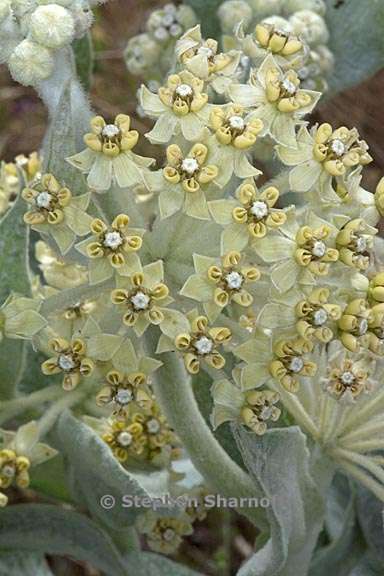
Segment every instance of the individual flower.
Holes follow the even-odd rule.
[[[183,355],[185,367],[190,374],[196,374],[199,372],[202,360],[214,368],[220,370],[225,364],[225,359],[218,351],[218,347],[229,342],[232,335],[230,330],[225,327],[210,327],[208,320],[205,316],[195,316],[190,322],[191,329],[189,333],[181,333],[175,339],[175,346]]]
[[[379,230],[370,226],[361,218],[357,218],[349,221],[342,227],[336,237],[336,246],[339,252],[339,259],[345,264],[353,267],[360,271],[365,271],[369,267],[371,260],[371,256],[374,240],[374,236]]]
[[[129,276],[139,265],[139,260],[136,253],[141,247],[142,243],[142,239],[140,235],[142,231],[129,228],[130,219],[128,215],[124,214],[119,214],[115,218],[110,226],[98,218],[91,221],[90,228],[93,236],[76,245],[76,248],[90,259],[89,264],[89,276],[91,284],[95,284],[104,281],[113,276],[115,270],[121,276]]]
[[[146,513],[139,516],[137,523],[137,527],[140,533],[145,534],[148,546],[153,551],[165,554],[171,554],[175,552],[180,545],[184,536],[190,535],[193,531],[191,518],[186,514],[180,514],[175,517],[163,517],[159,516],[153,511],[147,511]]]
[[[374,275],[370,280],[367,289],[367,293],[370,300],[375,304],[384,302],[384,271]]]
[[[0,347],[2,338],[23,339],[30,339],[46,326],[46,321],[44,317],[39,314],[40,302],[33,299],[11,294],[5,301],[0,308]]]
[[[32,182],[35,178],[39,178],[41,173],[42,165],[42,160],[38,152],[33,152],[26,156],[23,153],[15,157],[14,161],[14,165],[17,169],[21,170],[23,176],[26,184]]]
[[[289,166],[294,166],[289,175],[290,188],[296,192],[307,192],[316,188],[322,201],[334,201],[335,197],[334,183],[339,184],[344,187],[350,175],[372,161],[366,142],[359,139],[359,134],[355,128],[351,130],[345,127],[341,127],[334,131],[329,123],[312,127],[310,133],[306,127],[302,127],[297,136],[297,149],[280,146],[276,147],[278,154],[283,163]]]
[[[121,462],[132,461],[145,461],[156,466],[167,466],[172,459],[179,458],[178,441],[173,431],[169,426],[159,407],[154,400],[143,408],[133,402],[127,409],[125,419],[112,419],[102,422],[98,421],[94,422],[88,418],[88,423],[97,429],[104,441],[108,444],[116,458]]]
[[[128,408],[132,402],[136,403],[140,408],[146,408],[152,403],[152,396],[148,384],[146,375],[142,372],[134,372],[127,374],[122,373],[116,370],[110,370],[105,377],[105,384],[96,396],[96,401],[99,406],[110,405],[113,407],[112,417],[119,419],[126,419],[128,412]]]
[[[156,41],[147,33],[143,33],[130,38],[124,52],[124,57],[128,71],[132,74],[137,75],[142,75],[148,72],[149,69],[156,64],[159,54],[159,47]]]
[[[208,96],[204,91],[204,81],[196,77],[187,70],[183,70],[179,73],[170,75],[167,80],[167,85],[160,87],[157,94],[153,94],[143,85],[141,89],[141,105],[144,111],[149,117],[157,119],[155,126],[146,136],[152,143],[167,143],[174,135],[181,133],[186,140],[191,141],[198,140],[202,135],[204,129],[208,122],[211,106],[208,102]]]
[[[117,460],[122,463],[127,461],[128,457],[135,458],[139,457],[143,453],[146,440],[145,436],[143,433],[143,425],[133,419],[128,420],[112,420],[105,424],[105,430],[101,436],[105,443],[109,446]]]
[[[314,46],[320,44],[327,44],[329,37],[329,33],[324,19],[318,14],[310,9],[297,10],[290,18],[289,21],[291,25],[293,34],[297,35],[299,37],[304,41],[311,46]]]
[[[363,358],[357,359],[353,359],[345,355],[343,358],[338,358],[339,361],[331,363],[323,380],[325,390],[335,399],[345,401],[349,403],[354,401],[359,398],[362,394],[366,394],[372,390],[372,385],[369,379],[369,373],[366,368],[366,363]]]
[[[203,41],[200,28],[200,23],[189,30],[178,40],[175,50],[176,56],[179,62],[189,71],[197,77],[205,81],[208,81],[215,91],[222,94],[231,81],[231,77],[235,72],[240,60],[240,51],[232,50],[226,53],[217,53],[218,49],[218,42],[210,38]]]
[[[223,423],[229,421],[233,421],[246,426],[258,435],[262,435],[267,431],[267,421],[275,422],[280,418],[281,410],[275,405],[279,400],[279,394],[270,390],[253,390],[243,391],[241,388],[241,381],[238,371],[234,370],[233,375],[234,381],[224,380],[215,380],[211,389],[211,393],[214,404],[211,416],[211,422],[214,430]]]
[[[90,375],[94,368],[94,364],[92,360],[86,356],[87,348],[85,341],[79,338],[75,338],[71,341],[61,338],[52,338],[48,344],[50,350],[55,355],[42,363],[41,368],[44,375],[63,374],[62,384],[64,389],[69,391],[75,388],[79,383],[82,377],[86,377]]]
[[[87,148],[74,156],[67,158],[68,162],[83,173],[88,175],[87,180],[88,186],[98,192],[107,191],[115,182],[121,188],[127,188],[142,184],[148,188],[147,177],[148,167],[154,163],[153,159],[140,156],[132,152],[133,147],[138,143],[139,132],[130,129],[131,122],[130,117],[124,114],[118,114],[112,124],[107,124],[101,116],[95,116],[90,123],[92,132],[85,134],[84,139]]]
[[[290,69],[284,72],[270,54],[258,69],[252,73],[248,84],[233,84],[229,90],[230,97],[237,103],[248,108],[254,109],[254,113],[263,123],[268,132],[276,142],[288,147],[297,148],[296,125],[303,123],[303,117],[311,112],[321,96],[320,92],[305,90],[300,87],[300,80],[296,71]]]
[[[214,220],[225,227],[222,236],[222,249],[226,251],[232,249],[241,251],[250,243],[252,244],[265,236],[270,232],[277,229],[285,223],[287,218],[285,211],[274,207],[279,198],[279,190],[271,185],[260,191],[251,179],[240,185],[235,194],[236,198],[224,199],[209,202],[209,209]]]
[[[220,259],[208,257],[196,254],[193,255],[194,265],[196,273],[188,278],[180,292],[181,295],[189,297],[202,303],[209,320],[213,322],[224,308],[232,302],[244,307],[250,306],[253,301],[253,296],[248,290],[248,286],[260,279],[260,272],[255,266],[244,264],[244,258],[240,252],[231,251]]]
[[[288,391],[295,394],[298,390],[300,385],[300,377],[311,377],[315,375],[317,368],[314,362],[307,360],[306,355],[313,350],[313,344],[309,340],[300,337],[293,339],[285,339],[277,341],[273,347],[274,357],[269,366],[270,374]]]
[[[122,279],[118,283],[119,287],[112,291],[111,296],[111,300],[123,313],[123,321],[126,326],[132,327],[137,335],[141,336],[150,324],[159,325],[168,321],[166,307],[172,300],[169,296],[169,290],[163,281],[164,275],[163,262],[159,260],[142,267],[140,266],[138,271],[133,274]]]
[[[223,34],[231,35],[236,27],[241,21],[246,28],[249,25],[253,17],[253,11],[251,6],[244,0],[226,0],[219,5],[217,13]]]
[[[263,238],[254,244],[254,251],[266,262],[278,262],[271,270],[271,280],[274,286],[281,292],[286,292],[297,282],[306,284],[313,283],[316,276],[326,276],[330,270],[330,265],[338,261],[338,251],[334,248],[335,242],[336,230],[331,224],[312,215],[308,215],[308,225],[299,226],[298,222],[293,220],[286,226],[280,228],[282,235]]]
[[[370,341],[369,326],[369,322],[373,320],[372,313],[368,301],[362,298],[355,298],[345,308],[341,317],[338,322],[339,328],[339,338],[343,345],[351,352],[359,352],[360,347],[368,348]]]
[[[210,219],[205,192],[210,184],[217,184],[218,168],[213,164],[206,164],[208,149],[204,144],[196,142],[185,156],[178,145],[172,144],[166,149],[167,165],[163,170],[152,174],[153,190],[159,191],[159,203],[160,217],[165,218],[180,210],[192,217],[200,219]]]
[[[281,330],[285,328],[293,328],[297,333],[301,337],[308,340],[316,340],[323,343],[330,342],[335,336],[335,330],[337,334],[337,321],[341,316],[341,309],[339,305],[329,302],[330,294],[330,289],[326,287],[320,287],[312,290],[308,296],[293,289],[284,295],[284,300],[268,302],[262,309],[257,319],[258,323],[266,328]]]
[[[88,233],[90,223],[92,219],[86,212],[89,203],[90,195],[86,194],[74,197],[68,187],[62,186],[52,174],[44,174],[41,178],[37,179],[22,191],[22,197],[31,207],[24,215],[24,222],[40,233],[50,235],[57,244],[62,254],[66,253],[72,246],[77,236],[83,236]]]
[[[307,48],[299,38],[288,30],[290,26],[287,21],[287,26],[284,30],[272,23],[260,23],[256,25],[254,34],[244,36],[241,28],[238,33],[240,43],[245,54],[250,57],[253,63],[259,66],[265,57],[272,54],[275,58],[278,65],[284,69],[291,68],[298,69],[305,61],[307,53]]]
[[[62,259],[42,240],[38,240],[35,245],[35,256],[45,281],[50,287],[61,290],[68,288],[73,288],[87,282],[88,278],[87,268],[78,264],[66,262]]]
[[[250,163],[247,156],[247,152],[253,147],[256,142],[258,134],[262,131],[263,127],[262,121],[250,114],[246,112],[242,106],[235,104],[213,107],[210,117],[209,126],[214,132],[214,136],[210,138],[210,143],[212,150],[212,159],[219,167],[219,182],[224,186],[229,180],[233,173],[240,178],[246,178],[259,175],[261,172]]]
[[[13,484],[21,488],[27,488],[30,482],[29,473],[30,468],[46,461],[56,455],[57,451],[45,444],[39,443],[39,431],[36,421],[32,421],[18,428],[17,432],[0,430],[0,435],[2,439],[2,446],[0,452],[0,486],[1,490],[7,489]],[[9,498],[0,491],[0,507],[6,506]]]
[[[21,187],[16,166],[15,164],[11,163],[6,164],[5,162],[1,162],[0,167],[0,217],[8,209],[12,202],[16,199]]]

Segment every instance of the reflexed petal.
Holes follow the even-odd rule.
[[[232,84],[229,88],[228,92],[231,98],[235,103],[240,104],[245,107],[255,107],[261,105],[265,100],[265,92],[261,86],[253,86],[246,84]]]
[[[81,152],[70,157],[65,159],[67,162],[84,173],[88,173],[91,168],[96,156],[94,152],[87,148]]]
[[[270,329],[280,327],[290,326],[294,324],[296,319],[294,308],[286,305],[272,302],[265,305],[261,311],[259,315],[257,320],[260,325]]]
[[[204,192],[201,189],[192,193],[185,193],[184,208],[185,213],[192,217],[199,219],[205,220],[209,220],[210,216],[207,203]]]
[[[298,266],[293,258],[292,258],[276,266],[273,270],[271,274],[271,279],[275,287],[281,292],[285,292],[292,288],[296,281],[300,270]]]
[[[297,166],[290,171],[289,177],[290,185],[293,191],[300,192],[307,192],[315,185],[319,178],[322,172],[322,165],[314,160],[310,160],[306,162]]]
[[[231,199],[222,199],[208,202],[208,207],[211,214],[214,220],[218,223],[225,226],[233,222],[232,214],[233,210],[238,204],[235,200]]]
[[[249,235],[247,227],[248,226],[234,222],[225,227],[224,232],[223,230],[221,241],[223,254],[231,250],[236,250],[241,251],[248,243],[249,239]]]
[[[159,144],[168,142],[172,137],[174,133],[176,126],[178,123],[178,118],[174,114],[170,112],[166,112],[159,117],[151,131],[145,134],[146,138],[148,138],[151,143],[159,143]]]
[[[152,92],[144,85],[142,85],[140,91],[140,102],[142,107],[147,115],[151,117],[157,117],[164,113],[167,109],[165,105],[161,101],[158,95]]]
[[[282,236],[274,236],[270,235],[257,241],[254,245],[255,252],[266,262],[274,262],[291,257],[295,248],[295,244],[290,240]]]
[[[182,133],[185,139],[189,141],[193,141],[199,139],[204,128],[204,126],[200,119],[193,113],[190,113],[180,119],[180,125]]]
[[[113,269],[106,258],[100,258],[98,259],[93,259],[89,261],[89,278],[90,284],[96,284],[104,281],[112,277],[113,273]]]
[[[160,192],[159,199],[159,207],[161,219],[167,218],[168,217],[180,210],[183,204],[183,192],[181,191],[179,186],[170,186],[165,188]]]
[[[206,302],[212,299],[213,295],[213,286],[209,284],[208,280],[197,274],[189,277],[180,291],[180,295],[188,297],[201,302]]]
[[[111,185],[112,177],[112,162],[110,158],[106,157],[102,154],[98,154],[89,173],[87,180],[89,187],[94,189],[97,191],[105,191],[109,189]]]

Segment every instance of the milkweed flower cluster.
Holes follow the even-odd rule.
[[[135,473],[163,473],[176,493],[183,473],[177,473],[197,429],[188,429],[188,410],[199,410],[192,393],[180,407],[186,414],[181,426],[174,426],[178,395],[172,408],[163,400],[171,383],[203,390],[205,407],[210,406],[209,425],[215,430],[230,423],[230,428],[262,442],[274,428],[294,421],[341,470],[384,500],[383,431],[384,393],[381,382],[384,351],[384,278],[378,222],[384,211],[384,180],[379,181],[374,194],[360,186],[364,170],[372,160],[368,146],[356,128],[312,124],[310,116],[322,94],[301,73],[311,52],[311,43],[321,46],[327,39],[321,2],[314,2],[310,15],[300,0],[291,0],[289,23],[284,25],[282,3],[273,2],[276,18],[259,21],[251,34],[238,27],[233,42],[221,52],[216,41],[204,38],[198,25],[175,32],[182,11],[167,5],[149,18],[148,31],[162,43],[175,31],[174,68],[154,91],[143,85],[140,90],[141,110],[154,124],[144,136],[152,146],[162,146],[163,157],[155,167],[155,160],[132,152],[140,137],[130,117],[121,113],[110,121],[95,115],[83,137],[84,147],[62,161],[58,174],[32,156],[17,165],[2,165],[2,188],[15,184],[15,206],[28,239],[30,228],[42,238],[34,246],[39,274],[31,281],[31,295],[10,294],[0,306],[0,347],[10,339],[30,341],[41,357],[42,389],[31,395],[30,405],[43,413],[37,425],[28,430],[30,446],[19,442],[23,425],[0,453],[0,487],[6,489],[13,478],[18,486],[26,486],[36,446],[66,408],[76,407],[87,449],[108,460],[108,466],[136,487]],[[141,514],[137,526],[153,550],[173,554],[197,516],[186,509],[175,515]],[[268,144],[280,169],[279,178],[268,178],[258,158],[258,145]],[[253,17],[241,2],[236,6],[245,26]],[[228,2],[220,8],[220,19],[225,23]],[[287,204],[285,192],[292,191],[295,204]],[[241,69],[243,56],[249,57],[249,70]],[[204,490],[204,479],[191,488]],[[46,401],[54,401],[44,415]]]

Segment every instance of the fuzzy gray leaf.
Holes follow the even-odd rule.
[[[34,553],[66,555],[76,558],[77,560],[90,562],[94,567],[105,572],[109,576],[126,576],[126,572],[118,553],[109,537],[97,526],[83,515],[73,511],[61,509],[55,506],[42,504],[21,504],[8,507],[0,511],[0,551],[33,551]]]
[[[262,549],[258,552],[239,569],[238,576],[306,576],[313,551],[324,520],[324,500],[321,493],[332,475],[330,467],[329,473],[322,469],[316,470],[316,481],[321,480],[321,488],[314,482],[310,451],[307,447],[305,435],[296,427],[269,430],[261,439],[239,427],[234,427],[235,436],[245,463],[256,483],[271,503],[267,512],[270,525],[270,538]]]

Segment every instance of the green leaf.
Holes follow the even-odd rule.
[[[63,458],[59,453],[56,457],[45,462],[34,468],[31,478],[30,488],[39,492],[45,495],[62,501],[71,502],[71,497],[65,481],[65,468]]]
[[[310,560],[323,524],[325,511],[323,493],[333,474],[333,468],[324,456],[320,457],[321,466],[315,472],[312,467],[311,458],[305,436],[298,427],[269,430],[264,436],[259,438],[237,426],[232,426],[245,463],[256,484],[270,501],[270,506],[266,511],[270,525],[270,538],[264,546],[239,569],[238,576],[307,576]]]
[[[380,569],[380,573],[384,573],[384,548],[383,544],[384,540],[383,527],[383,503],[369,491],[359,485],[358,491],[357,504],[357,511],[358,519],[372,558]]]
[[[134,524],[136,517],[146,509],[142,508],[124,505],[123,496],[129,496],[148,499],[152,496],[160,496],[161,491],[166,492],[166,484],[169,476],[165,471],[143,475],[129,472],[122,467],[113,455],[110,449],[91,428],[72,416],[69,412],[64,412],[60,418],[56,427],[56,432],[55,436],[58,446],[68,459],[72,467],[72,474],[81,492],[82,497],[91,513],[108,526],[115,529],[121,529],[126,528]],[[106,494],[114,499],[114,504],[110,507],[103,507],[103,498]]]
[[[163,556],[154,553],[146,552],[134,552],[125,557],[125,563],[130,574],[137,576],[202,576],[201,574],[191,569],[170,560]]]
[[[0,554],[0,576],[53,576],[44,557],[36,554],[23,553],[4,554]]]
[[[7,298],[11,291],[17,292],[26,296],[30,294],[29,242],[29,227],[23,222],[23,216],[26,210],[26,202],[19,196],[14,205],[0,221],[0,304]]]
[[[79,171],[68,163],[65,159],[70,156],[74,155],[77,151],[76,144],[77,135],[81,127],[74,125],[74,116],[72,108],[72,83],[70,79],[64,86],[45,138],[45,142],[43,150],[44,166],[44,171],[54,174],[59,181],[66,184],[71,190],[79,195],[87,191],[84,177]],[[88,118],[84,118],[84,123],[88,122]],[[84,124],[84,133],[88,125]]]
[[[214,38],[219,40],[221,35],[221,30],[217,14],[217,10],[224,0],[184,0],[184,4],[189,5],[195,12],[197,16],[197,20],[201,23],[202,35],[206,38]]]
[[[94,66],[94,57],[92,39],[91,34],[88,32],[81,38],[74,41],[72,45],[74,51],[77,73],[81,83],[85,90],[89,91],[91,85],[93,68]]]
[[[366,546],[357,522],[355,510],[355,491],[350,487],[347,478],[337,474],[327,496],[327,504],[326,527],[331,542],[318,550],[315,554],[310,567],[309,576],[327,576],[331,574],[335,576],[347,576],[360,560],[366,550]]]
[[[109,537],[96,525],[87,518],[79,513],[44,504],[21,504],[8,507],[0,511],[0,551],[32,551],[36,553],[66,555],[73,557],[78,560],[88,562],[110,576],[126,576],[126,572],[118,553]]]
[[[201,412],[209,427],[211,428],[210,420],[210,416],[213,406],[213,402],[210,390],[212,384],[212,380],[205,372],[200,372],[198,375],[192,378],[193,391]],[[229,425],[227,423],[222,425],[216,430],[212,432],[222,446],[234,461],[240,466],[244,468],[244,464],[241,455],[237,446]]]
[[[348,0],[336,9],[334,0],[327,0],[326,22],[330,32],[330,41],[329,46],[335,57],[335,68],[329,80],[330,89],[331,93],[346,89],[359,83],[379,70],[384,66],[384,37],[383,33],[384,21],[384,5],[381,0],[375,1]]]
[[[28,296],[30,292],[29,243],[29,227],[23,223],[23,216],[26,210],[25,201],[19,196],[12,208],[5,215],[0,222],[0,306],[12,291]],[[0,400],[11,398],[14,390],[24,371],[26,355],[29,345],[26,341],[4,339],[0,344]]]

